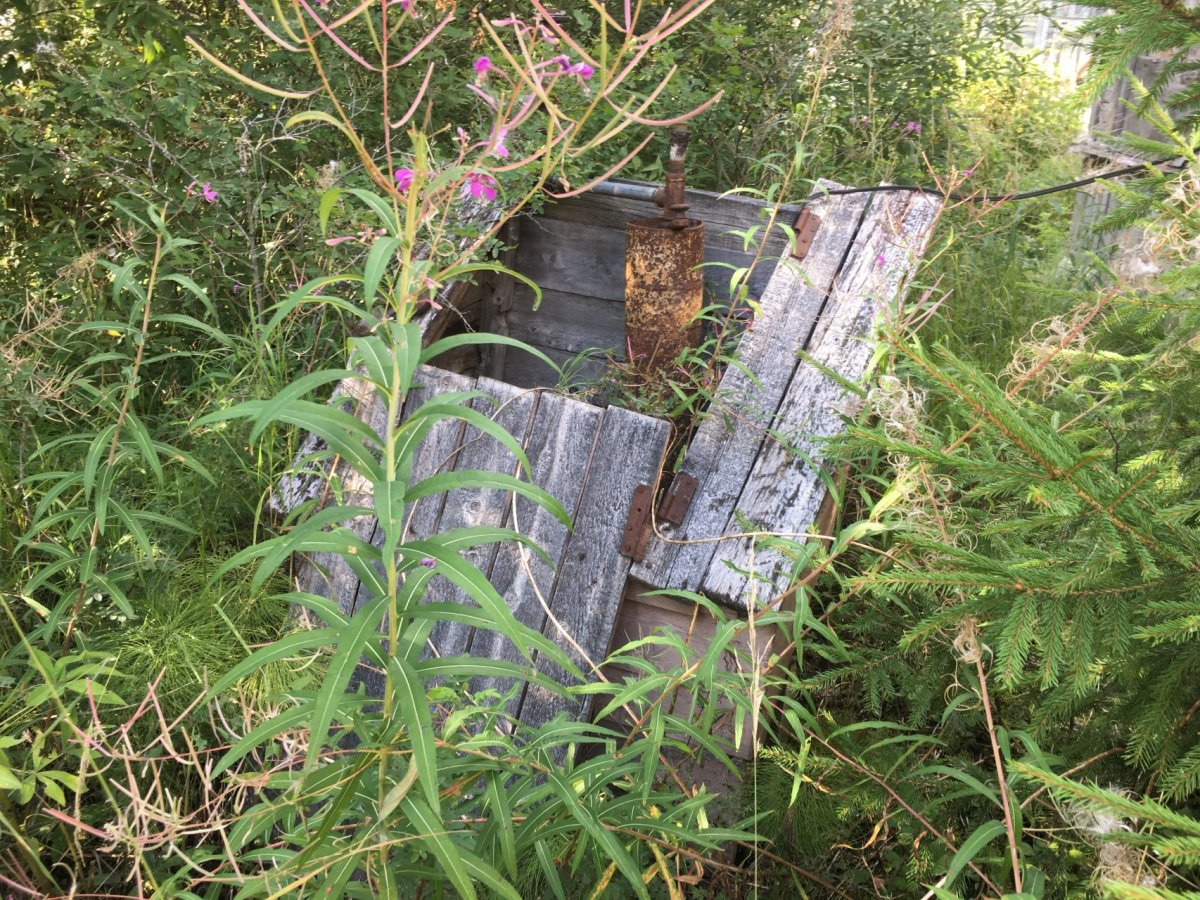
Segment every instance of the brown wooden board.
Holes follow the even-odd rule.
[[[787,588],[787,562],[779,553],[764,548],[753,538],[733,538],[747,529],[738,516],[762,532],[802,535],[814,521],[827,489],[818,467],[824,441],[844,430],[847,416],[854,417],[861,402],[860,395],[842,385],[862,381],[874,349],[873,335],[879,315],[895,299],[923,253],[942,200],[917,194],[884,194],[875,199],[855,239],[853,250],[834,287],[822,325],[809,352],[814,362],[802,362],[790,382],[768,438],[759,451],[736,504],[736,515],[730,515],[723,528],[724,536],[705,573],[701,588],[708,596],[742,609],[757,596],[767,601]],[[758,576],[754,584],[742,571],[752,571]]]
[[[580,497],[603,413],[600,409],[546,391],[540,394],[524,447],[531,467],[530,482],[537,484],[561,502],[574,521],[577,516]],[[550,563],[529,549],[512,542],[499,547],[489,578],[518,621],[540,633],[543,629],[557,571],[570,531],[547,510],[530,500],[518,496],[503,524],[533,540],[546,553]],[[528,661],[507,638],[495,631],[476,629],[469,648],[473,656],[519,663]],[[511,680],[480,677],[471,681],[472,689],[507,691],[513,687]],[[510,708],[514,715],[520,709],[519,695]]]
[[[605,409],[576,514],[575,525],[564,552],[550,599],[550,612],[542,633],[562,646],[585,672],[601,661],[608,650],[631,561],[619,554],[622,532],[633,494],[639,483],[653,482],[661,466],[669,434],[669,423],[615,407]],[[590,708],[590,697],[572,699],[529,684],[520,712],[521,722],[536,727],[564,711],[574,718],[586,719]],[[544,659],[538,659],[538,669],[563,684],[571,681],[566,673]]]
[[[798,351],[806,346],[853,238],[858,231],[869,195],[839,195],[814,202],[810,207],[822,222],[803,264],[778,265],[761,300],[761,312],[741,340],[736,351],[742,366],[728,366],[722,378],[709,416],[699,427],[679,470],[696,478],[700,484],[682,524],[676,528],[663,523],[658,527],[665,540],[652,537],[644,560],[633,568],[633,576],[649,584],[672,589],[695,589],[700,583],[717,546],[710,540],[723,534],[751,468],[795,368]]]

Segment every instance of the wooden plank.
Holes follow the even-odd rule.
[[[465,426],[460,419],[444,419],[433,426],[416,452],[409,483],[413,484],[440,471],[448,470],[452,466]],[[405,419],[423,404],[438,395],[450,392],[471,390],[476,382],[472,378],[422,365],[415,374],[414,381],[401,414],[401,420]],[[406,539],[420,539],[436,532],[445,495],[435,495],[416,501],[407,512]],[[384,535],[377,522],[369,539],[374,546],[382,546]],[[366,600],[365,590],[359,584],[350,612]]]
[[[559,643],[584,671],[601,662],[609,646],[631,561],[619,554],[622,533],[634,491],[639,483],[652,483],[660,470],[670,430],[668,423],[616,407],[605,409],[576,515],[575,526],[562,557],[550,602],[552,616],[548,616],[542,633]],[[519,716],[525,724],[537,727],[563,711],[573,718],[585,719],[590,711],[590,698],[574,699],[558,695],[532,684],[527,689]],[[565,684],[570,680],[566,673],[544,659],[537,660],[538,670]]]
[[[629,581],[614,629],[610,653],[662,630],[681,636],[697,655],[684,660],[672,649],[661,644],[645,644],[636,653],[661,671],[685,668],[707,651],[715,634],[717,621],[709,611],[690,601],[668,596],[650,595],[646,586],[636,581]],[[737,633],[729,643],[735,653],[724,652],[718,659],[717,668],[722,671],[745,671],[763,666],[773,649],[778,650],[780,636],[772,629],[758,628],[753,634],[746,628]],[[735,734],[731,715],[727,712],[720,715],[714,725],[714,733],[733,743]],[[610,664],[603,669],[606,677],[619,682],[628,677],[641,677],[641,673],[631,668]],[[691,698],[687,691],[677,691],[667,708],[676,710],[686,717]],[[734,754],[742,760],[751,756],[751,743],[748,729],[743,733],[741,743],[734,748]],[[731,618],[739,618],[739,613],[730,613]]]
[[[729,367],[722,377],[708,418],[699,425],[680,470],[697,478],[700,486],[682,523],[677,528],[661,522],[659,529],[666,541],[652,536],[644,560],[633,567],[633,576],[649,584],[675,589],[696,589],[716,548],[709,540],[723,534],[744,483],[792,375],[798,351],[806,345],[838,271],[859,228],[869,194],[828,196],[810,206],[822,222],[802,266],[779,265],[761,301],[761,312],[741,340],[737,354],[745,369]],[[671,541],[702,541],[686,545]]]
[[[518,254],[518,269],[546,289],[613,301],[624,300],[625,225],[632,219],[658,215],[658,208],[650,202],[612,196],[587,194],[548,206],[540,216],[526,221]],[[762,212],[770,206],[753,201],[738,203],[729,198],[702,197],[689,192],[689,201],[698,200],[688,212],[706,223],[704,278],[707,292],[721,301],[728,301],[730,267],[748,267],[758,261],[748,282],[751,296],[756,298],[763,293],[779,257],[784,253],[789,240],[783,225],[791,226],[799,209],[796,205],[782,206],[765,240],[766,221]],[[749,246],[742,232],[754,229],[754,241]]]
[[[914,194],[877,197],[857,237],[853,251],[832,294],[824,330],[810,353],[816,365],[802,362],[792,379],[773,425],[773,437],[766,439],[737,502],[737,512],[756,528],[773,533],[803,533],[811,526],[827,491],[818,469],[824,440],[845,430],[845,416],[856,414],[860,399],[840,382],[860,382],[875,348],[871,337],[880,313],[893,301],[919,261],[942,203],[938,198]],[[769,600],[787,588],[788,576],[786,561],[778,552],[757,547],[752,538],[732,538],[721,543],[707,570],[701,587],[707,595],[738,608],[745,608],[757,595]],[[731,515],[723,531],[727,538],[746,529]],[[754,571],[767,581],[761,585],[731,567]],[[825,374],[821,366],[840,375],[840,381]]]
[[[624,301],[624,258],[625,238],[623,229],[539,217],[522,223],[521,240],[517,255],[517,269],[544,289],[573,293],[608,301]]]
[[[547,205],[542,213],[543,217],[568,221],[587,222],[600,226],[622,229],[630,219],[653,217],[661,214],[658,206],[647,200],[591,192]],[[770,209],[771,205],[755,198],[739,195],[722,196],[709,192],[688,190],[685,197],[690,206],[687,215],[712,225],[717,232],[723,233],[733,229],[741,230],[761,223],[761,210]],[[776,220],[790,226],[802,207],[797,204],[788,204],[781,206]],[[786,244],[786,234],[778,225],[772,233],[772,239]],[[730,242],[729,247],[741,246],[740,238],[736,244]]]
[[[710,264],[704,271],[706,290],[722,302],[729,300],[729,269],[715,263],[746,267],[758,262],[748,281],[751,296],[757,299],[765,289],[778,258],[785,254],[790,239],[783,226],[792,226],[801,208],[795,204],[781,205],[768,234],[766,213],[774,207],[757,199],[735,195],[723,197],[709,192],[687,191],[688,215],[705,223],[705,261]],[[617,229],[623,233],[628,220],[661,215],[658,207],[650,201],[607,195],[589,193],[548,206],[542,214],[543,218]],[[748,246],[742,233],[754,229],[752,245]],[[833,182],[821,181],[824,186],[837,187]],[[763,248],[760,255],[756,249],[760,244]]]
[[[602,410],[557,394],[541,393],[524,445],[531,469],[530,479],[560,501],[574,520],[582,490],[602,417]],[[538,596],[549,602],[557,568],[568,539],[568,529],[545,509],[530,500],[519,497],[504,524],[527,536],[546,552],[552,563],[513,543],[500,546],[491,570],[491,583],[506,601],[517,620],[540,633],[545,621],[545,608]],[[496,632],[476,629],[469,650],[476,657],[529,663],[508,639]],[[478,678],[471,681],[472,689],[507,691],[513,686],[508,679]],[[514,716],[519,709],[520,700],[518,696],[510,708]]]
[[[538,348],[555,362],[563,371],[562,376],[539,359],[527,353],[516,350],[508,354],[503,380],[518,387],[527,388],[557,388],[561,386],[564,390],[584,390],[600,381],[606,370],[606,360],[600,355],[579,358],[577,354],[549,347]]]
[[[480,525],[497,526],[504,524],[512,494],[506,490],[471,488],[454,490],[446,494],[438,528],[439,532]],[[491,418],[520,441],[524,443],[536,401],[536,394],[496,381],[480,378],[476,387],[487,395],[472,401],[472,407]],[[484,434],[472,425],[467,425],[454,467],[456,471],[479,470],[513,475],[517,473],[517,458],[493,437]],[[459,623],[441,621],[434,626],[428,642],[433,653],[445,657],[465,653],[471,641],[472,627]],[[466,593],[440,576],[430,582],[425,602],[471,603]],[[497,545],[485,545],[462,552],[462,558],[488,576],[497,551]]]
[[[594,348],[612,352],[620,357],[624,357],[625,333],[624,304],[611,302],[553,290],[543,290],[542,301],[537,310],[533,310],[534,294],[527,286],[521,285],[514,289],[513,304],[509,319],[510,335],[539,348],[549,348],[575,354]]]
[[[513,305],[513,296],[516,280],[513,275],[500,272],[492,274],[480,307],[479,328],[480,332],[502,335],[509,335],[508,318]],[[501,379],[504,370],[507,348],[501,344],[486,344],[479,347],[480,356],[478,374],[490,378]],[[517,250],[519,239],[519,219],[511,219],[503,227],[498,238],[506,245],[498,260],[501,264],[511,270],[516,264]]]

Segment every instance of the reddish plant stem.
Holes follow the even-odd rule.
[[[1017,841],[1000,749],[998,744],[986,679],[981,655],[975,661],[981,688],[981,694],[987,722],[989,741],[991,745],[996,770],[1013,873],[1015,891],[1021,894],[1022,884]]]

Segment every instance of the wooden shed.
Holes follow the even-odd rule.
[[[925,248],[942,201],[912,192],[823,195],[804,206],[771,207],[754,199],[688,192],[689,214],[706,222],[705,260],[706,286],[715,300],[727,303],[730,268],[754,267],[748,281],[755,314],[740,337],[737,366],[726,367],[710,410],[686,443],[667,456],[673,424],[613,405],[601,407],[557,389],[557,373],[528,354],[487,348],[443,359],[421,371],[405,411],[438,393],[474,389],[487,397],[476,404],[523,442],[535,482],[563,502],[574,523],[570,530],[533,503],[499,490],[457,491],[417,506],[410,529],[414,538],[462,525],[495,524],[517,529],[544,547],[553,565],[511,544],[476,549],[468,556],[506,600],[517,619],[560,644],[585,672],[613,649],[665,626],[703,644],[712,630],[711,617],[687,598],[646,595],[655,589],[700,592],[743,617],[783,598],[793,575],[788,559],[760,545],[758,531],[803,536],[818,522],[827,493],[821,460],[822,440],[839,432],[857,411],[858,396],[844,385],[862,380],[873,352],[872,328],[884,309],[897,300]],[[510,266],[540,285],[544,299],[536,311],[528,287],[504,277],[457,289],[440,313],[426,313],[422,324],[430,338],[453,326],[510,334],[565,364],[591,348],[603,348],[619,359],[625,346],[625,224],[655,214],[650,185],[615,181],[507,224]],[[514,472],[515,459],[502,445],[459,420],[436,425],[420,449],[412,479],[455,468]],[[443,621],[430,636],[429,653],[518,659],[517,651],[495,632]],[[360,585],[339,557],[313,558],[302,568],[302,587],[335,598],[347,613],[360,601]],[[558,694],[529,684],[513,709],[522,722],[536,726],[560,714],[590,716],[588,694]],[[384,412],[359,381],[341,384],[337,397],[357,397],[360,417],[377,425]],[[429,600],[468,602],[450,583],[434,579]],[[291,507],[314,489],[291,485],[281,500]],[[759,665],[773,652],[770,640],[746,648]],[[373,518],[351,523],[365,540],[377,535]],[[569,678],[542,659],[536,666],[562,683]],[[600,363],[594,357],[583,367],[596,376]],[[364,488],[347,481],[342,488],[351,494]],[[361,673],[370,690],[376,675]]]

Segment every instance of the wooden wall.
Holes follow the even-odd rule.
[[[518,224],[515,269],[538,284],[543,294],[540,308],[533,310],[533,292],[519,281],[513,289],[511,310],[506,313],[508,333],[543,351],[560,365],[591,348],[624,358],[624,313],[625,225],[630,220],[658,215],[658,208],[647,200],[596,194],[588,194],[556,203],[537,216],[523,217]],[[688,191],[689,215],[706,223],[705,283],[714,301],[728,302],[731,268],[750,267],[760,256],[749,281],[751,298],[759,298],[789,240],[783,226],[773,225],[768,239],[763,242],[767,204],[739,196],[721,198],[711,193]],[[548,366],[525,353],[509,351],[501,375],[503,380],[522,387],[554,386],[558,378]],[[790,228],[800,208],[791,204],[780,209],[777,222]],[[597,361],[581,367],[584,378],[596,378],[603,366]]]

